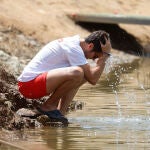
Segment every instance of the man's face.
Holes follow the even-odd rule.
[[[95,60],[95,59],[100,57],[101,55],[101,53],[93,51],[94,46],[91,42],[89,45],[88,43],[86,50],[84,52],[86,58],[89,59]]]
[[[101,55],[100,51],[98,54],[98,52],[94,52],[94,54],[92,58],[90,59],[94,60],[100,57]]]

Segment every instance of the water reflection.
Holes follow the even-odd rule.
[[[22,146],[32,150],[37,149],[35,150],[64,149],[73,149],[88,150],[105,149],[118,150],[127,149],[131,150],[140,149],[150,149],[150,83],[150,58],[139,59],[139,58],[130,63],[125,63],[122,65],[116,66],[108,75],[104,74],[99,82],[96,86],[92,86],[86,83],[80,90],[75,98],[76,99],[85,103],[85,106],[83,110],[79,110],[75,112],[70,112],[68,115],[69,120],[71,123],[69,127],[63,128],[57,128],[49,127],[41,129],[31,130],[27,130],[22,134],[22,138],[14,138],[16,135],[13,136],[13,143],[17,143],[19,140],[19,144]]]
[[[68,128],[45,128],[44,130],[40,130],[38,135],[32,135],[30,131],[28,134],[28,139],[29,141],[34,143],[35,141],[39,142],[44,145],[49,149],[81,149],[116,149],[123,149],[121,148],[128,149],[137,149],[142,148],[140,149],[145,149],[149,148],[149,141],[150,131],[149,122],[150,120],[141,116],[135,117],[126,118],[108,117],[86,117],[82,116],[82,117],[69,118],[72,123]],[[41,140],[36,140],[32,141],[33,136],[37,136],[39,139],[39,134]]]

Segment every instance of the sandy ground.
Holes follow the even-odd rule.
[[[92,13],[111,13],[116,14],[133,15],[137,15],[150,16],[150,10],[149,8],[150,4],[150,0],[125,0],[127,1],[121,0],[92,0],[63,0],[43,0],[45,1],[39,0],[0,0],[0,24],[7,26],[13,26],[21,30],[25,35],[29,35],[40,41],[45,43],[51,40],[62,37],[77,34],[79,34],[84,37],[88,34],[88,31],[77,25],[65,15],[70,14],[77,12]],[[120,24],[119,26],[135,36],[140,41],[146,45],[144,46],[150,46],[150,26]]]

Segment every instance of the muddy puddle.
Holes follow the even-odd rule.
[[[76,95],[75,99],[84,103],[84,106],[82,110],[73,111],[69,112],[67,116],[70,123],[68,127],[38,127],[31,129],[32,128],[19,131],[12,131],[2,130],[0,135],[0,139],[1,139],[15,145],[27,150],[42,150],[59,149],[90,150],[96,150],[102,149],[121,150],[125,149],[127,150],[150,149],[150,80],[150,58],[138,58],[131,62],[127,62],[117,66],[110,72],[106,74],[103,74],[99,82],[96,86],[92,86],[88,84],[85,84]],[[12,150],[15,148],[6,144],[1,144],[0,149],[7,150]],[[125,57],[129,57],[126,54]]]

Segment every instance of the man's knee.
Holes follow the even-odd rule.
[[[79,82],[83,81],[84,77],[84,72],[82,68],[77,66],[78,67],[73,67],[71,71],[72,76],[71,74],[71,76],[74,81],[78,81]]]

